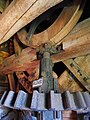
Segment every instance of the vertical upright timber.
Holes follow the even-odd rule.
[[[44,52],[43,57],[41,61],[41,74],[43,77],[43,83],[41,87],[41,91],[45,93],[49,92],[52,88],[53,90],[53,81],[52,70],[53,64],[50,58],[50,53],[48,52]]]

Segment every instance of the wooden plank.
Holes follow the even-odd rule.
[[[2,15],[0,19],[0,27],[1,25],[0,34],[0,44],[4,42],[10,38],[12,36],[19,30],[29,23],[41,14],[50,8],[63,1],[64,0],[42,0],[44,1],[40,0],[36,0],[30,1],[32,0],[27,0],[21,1],[23,0],[16,0],[18,1],[13,1],[5,11]]]
[[[38,68],[39,62],[39,60],[34,61],[30,62],[32,61],[27,62],[27,60],[23,65],[19,64],[13,64],[15,63],[11,64],[9,65],[11,66],[7,66],[3,68],[2,67],[2,71],[0,68],[0,73],[7,74],[12,73],[18,71],[31,71],[36,68]],[[37,72],[38,72],[38,71],[37,70]]]
[[[63,49],[64,50],[59,53],[55,55],[52,55],[52,59],[54,63],[57,62],[59,62],[67,59],[76,57],[84,55],[90,54],[90,34],[89,33],[85,35],[73,40],[72,43],[72,47],[70,44],[70,47],[67,47]],[[64,47],[64,42],[63,45]]]
[[[20,69],[16,70],[18,69],[14,70],[14,71],[19,74],[20,73],[24,71],[28,72],[27,73],[27,76],[29,77],[25,78],[29,80],[27,81],[31,81],[30,82],[36,79],[38,79],[39,75],[39,71],[40,67],[39,69],[40,65],[40,61],[38,60],[39,61],[32,62],[32,63],[28,65],[29,66],[25,68],[27,69],[22,69],[18,70]],[[23,75],[20,76],[22,80],[22,78],[21,76]],[[11,72],[12,72],[12,71],[11,70]],[[20,78],[19,77],[19,79],[20,79]]]
[[[84,38],[83,40],[79,39],[80,38],[88,34],[89,34],[90,30],[90,18],[87,19],[77,24],[74,28],[68,35],[68,36],[63,39],[63,49],[67,49],[65,48],[72,47],[74,44],[74,46],[78,44],[80,44],[80,42],[83,43],[84,42]],[[86,37],[88,38],[87,41],[89,38],[89,36]],[[85,40],[86,40],[86,39],[85,38]]]
[[[63,40],[62,47],[63,45],[63,50],[62,52],[55,55],[52,55],[52,59],[54,63],[57,62],[62,61],[67,59],[76,57],[88,54],[90,54],[90,48],[89,50],[90,46],[90,33],[89,35],[90,29],[90,18],[87,19],[77,24],[75,28],[70,32],[68,36],[66,36]]]
[[[81,69],[76,62],[72,59],[67,59],[69,60],[63,61],[63,62],[74,75],[86,89],[90,92],[90,76],[89,76],[82,70]]]
[[[76,57],[85,55],[90,54],[90,44],[86,44],[88,45],[83,45],[69,48],[63,51],[62,52],[55,55],[53,55],[51,56],[53,63],[59,62],[64,60],[68,60],[67,59]]]
[[[75,60],[74,60],[81,68],[89,77],[90,75],[90,55],[86,55],[84,56],[83,56],[75,58]]]
[[[79,91],[83,91],[84,89],[80,83],[78,85],[78,81],[73,75],[72,73],[71,75],[71,73],[67,68],[60,76],[58,79],[59,86],[60,92],[64,93],[62,92],[67,91],[74,92]],[[59,71],[58,70],[58,72],[59,72]]]
[[[22,70],[26,70],[24,69],[30,67],[27,65],[32,64],[31,62],[36,59],[36,50],[35,49],[27,48],[24,50],[23,49],[20,55],[21,56],[17,56],[13,55],[9,57],[4,60],[2,66],[1,64],[0,70],[1,74],[2,72],[6,73],[3,71],[7,71],[7,73],[8,73],[13,70],[15,71],[16,70],[20,70],[18,71]],[[36,63],[34,62],[33,62],[34,64]]]

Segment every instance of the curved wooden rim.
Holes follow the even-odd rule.
[[[82,1],[80,6],[79,4],[75,12],[68,23],[67,23],[65,27],[64,25],[64,27],[55,37],[50,40],[50,41],[54,42],[55,41],[56,46],[60,44],[63,40],[64,37],[71,31],[78,21],[83,12],[83,11],[85,4],[86,1]]]
[[[60,43],[61,40],[70,32],[77,22],[80,17],[83,10],[83,9],[81,10],[80,8],[81,0],[75,0],[73,3],[73,5],[69,7],[64,8],[63,10],[57,19],[49,28],[42,32],[38,34],[31,36],[33,37],[29,40],[31,41],[30,44],[26,42],[26,36],[27,34],[25,30],[23,28],[22,30],[18,32],[18,36],[19,38],[22,43],[28,46],[32,45],[37,47],[38,46],[47,42],[49,42],[53,44]]]
[[[1,17],[0,18],[0,24],[1,28],[0,33],[0,44],[1,44],[6,41],[18,31],[29,23],[37,17],[43,13],[47,10],[63,1],[64,0],[42,0],[44,1],[40,0],[32,0],[34,1],[27,0],[21,1],[23,0],[19,0],[15,2],[15,1],[12,2],[3,13]]]

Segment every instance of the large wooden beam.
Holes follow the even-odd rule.
[[[63,44],[62,42],[63,46],[63,50],[59,53],[51,56],[53,63],[59,62],[67,59],[76,57],[88,54],[90,54],[90,33],[89,35],[90,29],[89,30],[90,24],[90,19],[87,20],[83,22],[78,24],[69,35],[65,38]],[[29,48],[24,49],[19,57],[15,55],[13,55],[7,58],[3,61],[3,63],[0,68],[0,72],[2,72],[3,71],[5,73],[4,71],[7,70],[7,71],[14,70],[15,72],[14,67],[17,70],[22,70],[26,69],[28,65],[36,59],[36,50],[34,49],[32,49],[28,47]],[[7,69],[11,68],[10,69],[10,70]],[[33,62],[32,64],[34,65]],[[74,35],[75,33],[75,37]]]
[[[68,34],[70,35],[68,35],[64,38],[62,43],[63,49],[63,51],[55,55],[52,55],[52,59],[54,63],[57,62],[62,61],[67,59],[76,57],[88,54],[90,54],[90,18],[76,25],[76,27]]]
[[[16,33],[16,32],[29,23],[34,19],[44,12],[50,8],[63,1],[64,0],[48,0],[50,1],[46,0],[23,0],[25,1],[21,0],[15,0],[17,1],[13,1],[10,5],[5,11],[0,18],[0,44],[6,41],[7,40]]]
[[[64,61],[63,62],[74,75],[86,89],[90,92],[90,76],[87,75],[80,67],[73,59],[69,59]]]
[[[90,75],[90,53],[89,55],[81,56],[74,59],[74,60],[80,67],[89,77]]]
[[[25,48],[27,49],[22,50],[21,54],[19,56],[13,55],[7,58],[3,61],[3,63],[0,68],[0,73],[6,74],[11,73],[17,71],[25,71],[27,69],[31,68],[31,69],[38,65],[39,61],[34,61],[33,60],[37,59],[36,58],[36,50],[29,48]],[[32,64],[32,60],[33,62]]]
[[[85,42],[85,44],[87,39],[87,42],[89,38],[89,36],[87,34],[90,32],[90,18],[87,19],[77,24],[74,28],[68,35],[68,36],[63,39],[63,49],[67,49],[67,48],[81,44]],[[85,40],[83,39],[79,39],[85,36],[86,34],[87,36],[87,38],[86,40],[85,38]]]
[[[82,88],[84,88],[80,83],[79,81],[78,83],[78,81],[71,73],[67,68],[60,76],[58,79],[59,87],[60,88],[60,92],[63,92],[68,90],[72,92],[81,91],[85,90]]]
[[[54,63],[62,61],[67,59],[76,57],[88,54],[90,54],[90,34],[88,34],[78,39],[81,41],[84,41],[81,43],[80,41],[80,44],[74,45],[74,40],[73,42],[73,46],[71,47],[67,47],[69,48],[65,49],[61,52],[55,55],[53,55],[51,56]]]

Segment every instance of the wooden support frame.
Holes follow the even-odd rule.
[[[76,62],[72,59],[67,59],[69,60],[63,61],[63,62],[74,75],[86,89],[90,92],[90,76],[89,76],[83,71],[81,69]]]
[[[21,67],[21,70],[24,70],[25,66],[24,67],[25,63],[27,68],[29,64],[33,64],[33,65],[35,64],[34,60],[36,60],[36,50],[34,49],[32,49],[28,47],[29,48],[24,49],[19,57],[17,57],[14,55],[11,56],[7,58],[3,61],[3,63],[0,68],[0,72],[6,73],[4,72],[8,71],[12,71],[14,68],[17,72],[18,69],[19,71]],[[51,58],[53,62],[54,63],[69,59],[70,58],[72,58],[88,54],[90,54],[90,39],[89,41],[90,37],[89,39],[90,35],[88,34],[83,37],[79,38],[82,42],[84,39],[85,41],[81,43],[80,41],[80,44],[75,46],[74,47],[74,43],[72,47],[69,47],[61,52],[55,55],[52,55]]]
[[[67,59],[76,57],[88,54],[90,54],[90,32],[89,34],[90,30],[90,18],[87,19],[77,24],[73,30],[64,38],[62,44],[63,48],[62,48],[63,50],[59,53],[55,55],[52,55],[52,59],[54,63],[57,62],[59,62]]]

